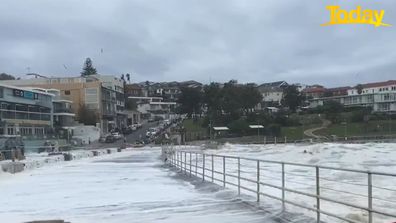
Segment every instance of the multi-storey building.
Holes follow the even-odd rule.
[[[347,95],[344,95],[328,97],[319,98],[310,100],[310,107],[316,107],[323,104],[327,101],[336,101],[348,107],[360,106],[361,107],[371,107],[374,113],[375,112],[396,113],[396,80],[390,80],[390,81],[371,83],[359,85],[353,88],[347,89]]]
[[[71,107],[72,111],[76,114],[77,120],[79,109],[83,106],[92,111],[98,118],[97,123],[101,129],[102,133],[106,133],[113,129],[122,127],[126,125],[125,99],[124,98],[124,82],[119,78],[109,75],[91,75],[93,76],[81,77],[44,77],[29,79],[17,80],[1,81],[5,83],[18,86],[27,86],[36,88],[51,89],[57,89],[61,98],[72,102]]]
[[[1,120],[0,121],[0,134],[15,135],[34,135],[38,137],[46,135],[46,133],[52,131],[53,123],[53,100],[52,102],[53,95],[49,93],[34,90],[25,88],[0,84],[0,102],[1,106],[0,113]]]
[[[135,100],[137,104],[137,111],[141,113],[143,117],[143,118],[156,117],[160,117],[164,119],[165,119],[169,118],[176,105],[176,102],[163,102],[163,98],[161,97],[134,97],[132,96],[128,98]]]
[[[60,90],[56,89],[30,88],[33,90],[48,93],[52,95],[53,110],[52,111],[53,121],[53,125],[54,129],[60,129],[66,127],[70,127],[76,125],[75,119],[75,115],[71,108],[71,106],[73,102],[65,99],[60,96]]]

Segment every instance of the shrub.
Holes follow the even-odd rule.
[[[248,133],[250,129],[249,126],[249,125],[246,120],[240,119],[233,121],[227,126],[229,127],[231,132],[240,135],[244,135]]]

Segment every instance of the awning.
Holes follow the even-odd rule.
[[[261,129],[265,127],[262,125],[249,125],[249,128],[256,129]]]
[[[227,127],[214,127],[212,128],[216,131],[226,131],[230,129]]]

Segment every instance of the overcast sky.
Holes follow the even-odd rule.
[[[1,0],[0,11],[0,71],[21,76],[29,71],[49,76],[79,76],[85,58],[90,56],[99,73],[119,75],[123,73],[131,73],[134,81],[150,80],[155,81],[188,80],[193,79],[206,83],[210,81],[225,81],[236,78],[239,82],[254,82],[259,83],[280,80],[285,80],[291,83],[323,84],[327,86],[352,85],[373,81],[396,79],[396,0],[390,0],[297,0],[125,0]],[[377,28],[367,25],[319,26],[329,20],[329,12],[325,9],[326,5],[337,5],[350,10],[361,4],[362,8],[385,9],[384,22],[394,26]]]

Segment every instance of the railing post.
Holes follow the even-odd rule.
[[[266,144],[266,140],[267,142],[266,137],[266,136],[264,136],[264,144]]]
[[[274,144],[277,144],[277,137],[275,135],[274,140]]]
[[[373,222],[372,209],[372,173],[370,172],[368,172],[368,222],[371,223]]]
[[[176,156],[177,162],[176,160],[177,166],[178,170],[180,167],[180,158],[179,160],[180,153],[178,150],[176,154],[177,158]]]
[[[198,165],[198,153],[195,153],[195,174],[198,178],[198,171],[197,173]]]
[[[170,159],[170,163],[172,167],[173,165],[173,153],[171,153],[169,159]]]
[[[226,187],[226,165],[225,167],[226,164],[226,160],[224,155],[223,157],[223,187]]]
[[[184,171],[186,175],[187,173],[187,155],[186,157],[187,152],[184,152]]]
[[[180,172],[184,171],[183,170],[183,164],[182,155],[182,151],[180,151],[179,156],[179,161],[180,159],[179,163],[180,161],[180,167],[179,165],[180,168]]]
[[[212,153],[211,158],[211,178],[213,179],[211,179],[213,184],[214,180],[214,156]]]
[[[257,202],[260,202],[260,162],[261,161],[257,160]]]
[[[240,195],[241,184],[240,183],[240,157],[238,157],[238,195]]]
[[[190,151],[189,156],[190,161],[189,165],[190,163],[189,168],[189,174],[191,178],[192,172],[192,155]]]
[[[285,209],[285,165],[282,161],[282,207],[284,211]]]
[[[182,151],[180,151],[179,154],[179,164],[180,172],[182,172],[182,168],[183,170],[182,165]]]
[[[203,154],[203,161],[202,174],[202,178],[204,182],[205,180],[205,154]]]
[[[317,223],[320,223],[320,179],[319,166],[316,166],[316,194],[317,198],[316,196],[317,202]]]

